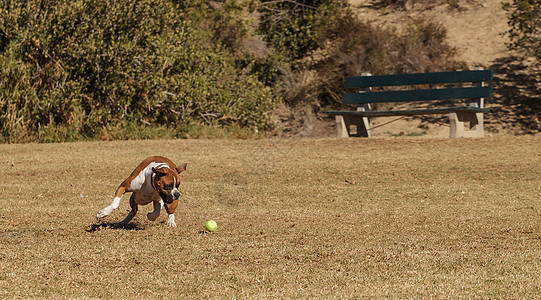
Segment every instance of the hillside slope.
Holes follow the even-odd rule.
[[[484,117],[487,136],[496,135],[539,133],[541,129],[541,96],[540,73],[534,59],[523,57],[518,53],[507,48],[508,39],[504,34],[508,28],[507,19],[508,12],[502,9],[502,2],[498,0],[478,0],[458,1],[454,7],[443,1],[439,4],[418,3],[411,1],[407,3],[405,9],[382,8],[373,0],[350,0],[349,2],[357,15],[361,18],[385,27],[391,27],[401,30],[417,19],[432,19],[441,23],[447,30],[449,44],[456,47],[458,59],[465,61],[469,68],[479,67],[495,69],[495,78],[493,85],[495,90],[494,97],[486,100],[486,106],[492,111]],[[412,135],[435,137],[448,137],[448,116],[422,116],[396,120],[397,118],[381,118],[373,119],[373,136]],[[334,124],[332,118],[322,117],[318,120],[313,120],[307,128],[311,131],[304,135],[334,135]]]
[[[452,7],[448,4],[439,4],[408,3],[405,10],[391,9],[378,9],[374,0],[349,0],[350,3],[360,18],[371,21],[383,26],[392,26],[400,29],[417,19],[433,19],[438,21],[447,29],[449,44],[457,48],[458,52],[458,58],[468,63],[469,67],[490,67],[497,59],[510,55],[505,43],[509,40],[502,34],[508,29],[507,20],[507,12],[502,9],[501,0],[459,1],[458,7]]]

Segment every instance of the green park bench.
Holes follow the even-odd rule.
[[[484,136],[483,121],[483,114],[489,112],[484,106],[484,98],[492,97],[492,87],[484,84],[493,80],[493,70],[476,69],[472,71],[464,71],[406,74],[371,76],[368,72],[358,76],[345,78],[344,88],[357,90],[343,94],[343,104],[355,104],[358,108],[354,111],[323,111],[327,114],[335,115],[338,137],[348,137],[353,136],[370,137],[369,119],[376,117],[424,115],[433,114],[449,114],[450,124],[450,137],[480,137]],[[419,103],[420,108],[403,110],[371,110],[371,104],[376,103],[405,102],[415,102]],[[387,89],[398,86],[410,86],[410,89],[392,90]],[[468,105],[455,105],[462,99],[469,99]],[[448,84],[461,85],[457,87],[440,87]],[[386,90],[376,91],[372,88],[380,89],[387,86]],[[470,86],[461,86],[466,82]],[[434,85],[441,85],[435,89]]]

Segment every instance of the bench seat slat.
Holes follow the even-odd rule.
[[[493,81],[493,70],[473,70],[472,71],[440,72],[407,74],[380,75],[376,76],[363,76],[345,77],[344,88],[359,88],[381,86],[417,85],[422,84],[437,84],[448,83],[471,82]]]
[[[427,109],[405,110],[398,110],[376,111],[324,111],[323,113],[334,115],[355,115],[365,117],[375,117],[398,116],[409,116],[413,115],[434,114],[446,114],[452,112],[465,112],[484,113],[488,113],[490,110],[472,106],[466,106],[464,107],[459,107],[439,108]]]
[[[458,99],[462,99],[483,98],[492,96],[492,89],[491,85],[486,87],[476,87],[456,88],[434,89],[414,90],[392,91],[371,92],[359,93],[345,93],[343,96],[343,103],[346,104],[381,103],[388,102],[401,102],[420,101],[435,100]]]

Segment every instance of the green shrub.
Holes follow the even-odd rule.
[[[270,0],[262,0],[260,10],[263,14],[260,26],[260,31],[264,34],[265,38],[273,47],[277,51],[283,54],[291,60],[298,60],[310,55],[315,50],[323,46],[326,42],[325,37],[321,36],[321,31],[332,24],[333,20],[346,6],[343,1],[329,0],[276,1]]]
[[[208,6],[202,1],[183,2],[182,6],[169,0],[119,1],[43,1],[31,0],[24,2],[3,0],[8,12],[0,20],[0,131],[4,141],[44,140],[40,137],[47,132],[65,133],[63,137],[55,136],[59,140],[108,136],[108,132],[143,126],[164,126],[174,131],[183,129],[192,124],[228,125],[265,128],[267,122],[267,113],[273,106],[275,100],[270,90],[245,68],[240,68],[220,41],[213,40],[213,33],[206,30],[205,24],[210,19]]]

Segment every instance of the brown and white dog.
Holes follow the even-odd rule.
[[[174,213],[177,206],[180,195],[179,189],[179,173],[185,171],[187,164],[183,164],[177,167],[172,161],[164,157],[158,156],[153,156],[147,158],[140,163],[127,179],[122,182],[116,191],[115,196],[112,203],[98,212],[96,218],[100,219],[112,213],[112,211],[119,207],[120,200],[126,192],[133,192],[130,198],[130,202],[131,210],[125,219],[117,225],[125,225],[134,217],[138,210],[138,205],[146,205],[152,202],[154,207],[153,211],[147,214],[147,218],[151,221],[156,220],[164,206],[168,214],[167,226],[172,227],[176,227]]]

